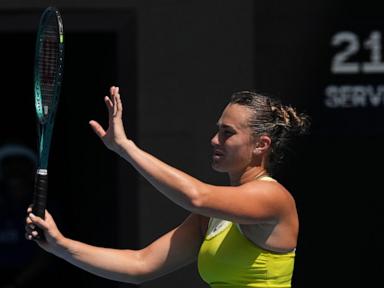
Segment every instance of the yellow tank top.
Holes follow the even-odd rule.
[[[198,268],[201,278],[213,288],[229,287],[233,288],[238,287],[256,287],[260,288],[275,287],[283,288],[287,287],[291,287],[291,282],[294,266],[295,252],[281,253],[276,253],[264,250],[257,246],[245,237],[237,225],[231,222],[218,219],[211,218],[205,239],[200,249],[198,257]]]

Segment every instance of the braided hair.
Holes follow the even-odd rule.
[[[279,99],[273,97],[262,95],[253,91],[240,91],[232,94],[230,101],[230,103],[245,106],[253,112],[249,120],[249,126],[252,130],[254,136],[266,135],[271,138],[271,147],[267,169],[270,174],[274,173],[282,162],[287,151],[293,139],[297,136],[307,134],[310,124],[309,116],[303,113],[299,113],[291,106],[283,105]]]

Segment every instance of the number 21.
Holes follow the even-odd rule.
[[[350,57],[358,52],[360,48],[360,44],[358,36],[355,33],[347,31],[337,32],[332,38],[331,43],[332,46],[338,46],[344,43],[348,43],[343,50],[335,54],[331,63],[331,72],[335,74],[356,74],[361,72],[366,74],[377,73],[384,73],[384,64],[382,61],[381,47],[382,49],[381,38],[381,31],[372,31],[368,39],[363,44],[365,49],[370,50],[370,61],[363,63],[348,61],[349,57]]]

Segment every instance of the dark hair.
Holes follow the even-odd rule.
[[[249,127],[253,130],[254,136],[261,135],[268,135],[271,139],[271,150],[269,156],[269,161],[267,169],[271,174],[277,170],[279,164],[281,164],[289,145],[296,136],[307,134],[310,124],[309,116],[304,113],[299,113],[291,106],[283,105],[281,101],[274,97],[262,95],[253,91],[240,91],[232,94],[230,101],[231,104],[238,104],[249,108],[253,113],[249,120]]]

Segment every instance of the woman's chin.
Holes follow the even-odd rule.
[[[221,164],[217,161],[213,160],[211,164],[212,169],[218,172],[226,172],[226,169],[222,166],[224,165],[219,165]]]

